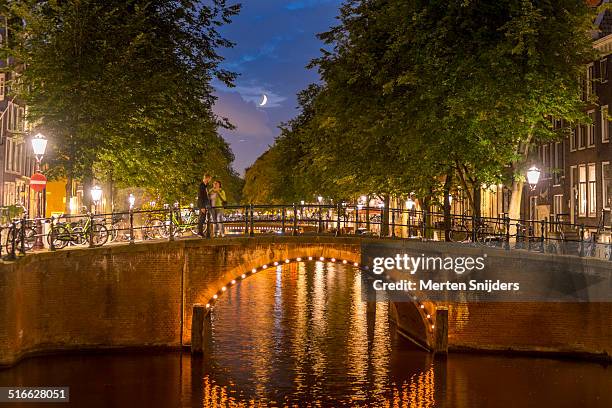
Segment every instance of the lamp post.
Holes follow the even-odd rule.
[[[91,194],[92,200],[94,203],[94,214],[97,213],[98,208],[97,208],[102,196],[102,189],[98,186],[96,185],[91,188]]]
[[[43,247],[42,236],[42,225],[39,219],[45,214],[46,200],[46,186],[40,190],[36,189],[36,218],[37,234],[38,236],[35,244],[35,248],[39,249]],[[46,150],[47,140],[45,136],[39,133],[32,137],[31,142],[32,147],[36,160],[35,173],[40,173],[41,163]],[[45,183],[44,176],[40,176],[40,177]],[[40,198],[42,193],[42,199]]]
[[[541,170],[537,167],[533,165],[528,169],[527,174],[527,180],[531,191],[535,190],[535,188],[539,180],[541,174]]]
[[[129,209],[132,210],[133,210],[135,203],[135,199],[134,195],[130,193],[128,199],[129,205]]]

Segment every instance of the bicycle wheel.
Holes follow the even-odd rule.
[[[93,245],[97,246],[101,246],[105,244],[108,240],[109,236],[108,229],[102,224],[93,224],[92,231],[92,241]]]
[[[53,245],[56,249],[61,249],[67,246],[71,239],[70,234],[66,227],[62,225],[58,225],[53,227],[53,233],[52,235],[50,231],[47,237],[47,242],[51,247],[51,237],[53,234]]]
[[[469,234],[466,228],[464,227],[455,227],[450,230],[449,236],[451,241],[454,242],[467,242],[469,239]]]
[[[11,227],[8,232],[7,235],[6,249],[7,253],[12,252],[13,244],[13,239],[15,243],[15,250],[20,251],[22,247],[21,242],[22,237],[20,228],[15,229]],[[26,252],[32,249],[36,241],[36,232],[35,228],[26,228],[23,233],[23,237],[24,243],[23,247]]]
[[[79,226],[72,228],[71,237],[71,242],[75,245],[84,245],[88,242],[88,238],[85,233],[83,227]]]
[[[147,227],[146,234],[147,238],[151,239],[162,238],[168,238],[169,234],[169,222],[159,219],[152,219],[147,222]]]

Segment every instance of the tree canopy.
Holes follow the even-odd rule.
[[[537,143],[562,137],[551,126],[551,116],[571,124],[586,120],[581,88],[586,63],[595,57],[589,34],[592,27],[593,12],[580,0],[541,1],[535,0],[503,0],[494,2],[483,0],[455,1],[349,0],[340,9],[340,24],[319,37],[326,43],[320,57],[312,61],[311,67],[318,69],[322,83],[306,90],[307,98],[300,98],[302,113],[285,127],[273,148],[279,149],[279,156],[292,159],[278,161],[279,172],[301,179],[289,184],[302,186],[305,194],[321,193],[348,197],[361,193],[407,195],[413,192],[423,198],[438,196],[448,178],[456,185],[470,189],[480,188],[483,183],[506,183],[514,187],[513,194],[519,198],[530,147]]]
[[[221,0],[205,2],[192,1],[142,0],[19,0],[8,3],[6,13],[13,17],[11,29],[16,37],[11,52],[14,58],[26,67],[14,87],[16,94],[28,104],[28,120],[49,137],[49,162],[51,176],[90,181],[94,179],[105,180],[110,177],[121,186],[142,186],[167,200],[189,199],[196,193],[198,181],[204,172],[210,172],[230,184],[239,182],[231,166],[233,155],[228,145],[217,132],[219,126],[230,126],[227,121],[216,117],[211,109],[215,100],[211,83],[213,78],[231,87],[236,75],[221,68],[218,49],[233,46],[218,31],[221,26],[229,23],[240,7]]]

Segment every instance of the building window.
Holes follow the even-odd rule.
[[[608,198],[608,194],[610,183],[612,179],[610,172],[610,165],[609,167],[610,162],[602,162],[602,174],[601,178],[602,182],[602,205],[604,209],[610,209],[610,199]]]
[[[605,105],[601,107],[601,127],[602,143],[608,143],[609,141],[609,130],[608,109],[608,105]]]
[[[3,101],[5,97],[5,73],[0,73],[0,101]]]
[[[577,148],[577,142],[578,132],[578,128],[576,127],[577,128],[572,128],[569,135],[570,147],[570,151],[575,151]]]
[[[550,160],[549,162],[550,155],[550,151],[549,146],[550,145],[547,144],[540,146],[540,154],[542,166],[542,179],[546,179],[550,178]]]
[[[587,170],[586,165],[580,165],[578,169],[579,169],[578,190],[578,215],[581,217],[586,217],[587,213]]]
[[[603,58],[600,62],[600,78],[602,83],[606,83],[608,80],[608,72],[607,67],[608,65],[607,58]]]
[[[596,165],[593,163],[588,165],[588,217],[595,217],[597,210],[597,203],[596,196],[597,198],[596,189]]]
[[[586,145],[586,128],[584,125],[580,125],[577,127],[578,137],[577,135],[578,143],[578,150],[585,149]]]
[[[556,142],[554,145],[554,150],[553,154],[554,156],[554,160],[553,164],[554,168],[553,175],[554,185],[561,185],[561,180],[564,176],[564,167],[565,163],[564,158],[564,146],[562,142]]]
[[[595,111],[590,111],[589,110],[588,115],[590,119],[590,123],[586,125],[587,135],[587,139],[588,147],[593,147],[595,144],[595,122],[596,120],[595,115]]]
[[[558,215],[563,214],[563,196],[564,195],[560,194],[558,195],[554,195],[553,200],[553,215],[557,218]]]

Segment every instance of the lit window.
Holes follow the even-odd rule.
[[[559,195],[554,195],[553,200],[553,215],[558,216],[558,215],[563,214],[563,195],[561,194]]]
[[[579,165],[579,174],[578,197],[578,212],[580,217],[585,217],[587,213],[587,170],[585,165]]]
[[[608,80],[608,71],[607,67],[608,65],[607,58],[603,58],[600,62],[600,78],[602,83],[606,83]]]
[[[609,167],[610,162],[602,162],[602,178],[601,176],[602,184],[602,204],[605,209],[610,209],[610,200],[608,194],[610,183],[612,179],[610,172],[610,165]]]
[[[597,203],[596,196],[597,198],[596,189],[596,165],[593,163],[588,165],[588,217],[595,217],[597,210]]]
[[[3,101],[5,97],[5,73],[0,73],[0,101]]]

